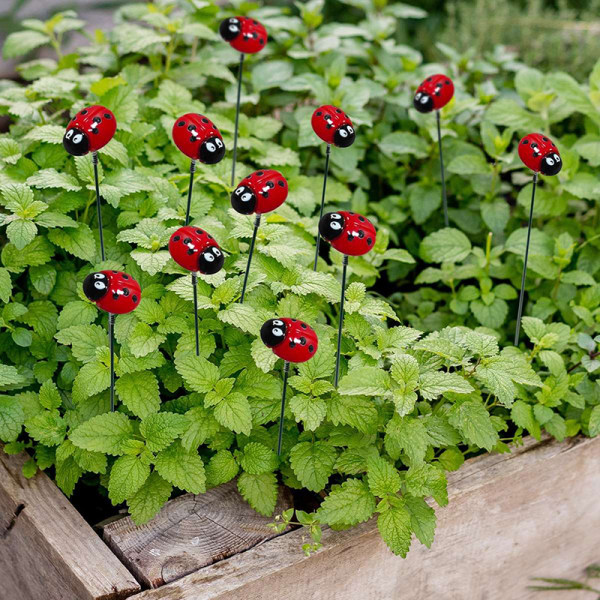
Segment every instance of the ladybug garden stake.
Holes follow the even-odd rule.
[[[108,329],[110,352],[110,410],[114,412],[114,389],[115,385],[114,362],[114,322],[116,314],[126,314],[133,311],[139,304],[141,297],[141,291],[139,283],[128,274],[114,270],[107,270],[88,274],[83,283],[83,290],[85,295],[90,301],[94,302],[99,309],[108,312]]]
[[[288,194],[288,186],[287,181],[280,172],[270,169],[255,171],[242,180],[231,195],[231,205],[236,212],[246,215],[256,214],[254,227],[240,300],[243,304],[248,280],[249,272],[257,234],[262,214],[273,211],[283,204]]]
[[[344,148],[353,145],[355,138],[355,129],[348,115],[339,108],[331,105],[325,105],[316,109],[312,115],[311,124],[313,129],[317,136],[327,143],[321,204],[319,216],[319,221],[323,215],[325,199],[331,147],[332,144],[338,147]],[[315,257],[313,270],[317,271],[317,267],[320,245],[320,231],[317,235]]]
[[[520,326],[522,315],[527,266],[532,224],[535,195],[539,173],[550,176],[558,174],[562,167],[562,161],[556,145],[547,137],[537,133],[532,133],[522,138],[519,143],[518,150],[519,157],[524,164],[533,171],[533,185],[529,216],[528,227],[520,292],[514,342],[515,346],[519,343]]]
[[[191,205],[191,201],[196,160],[206,164],[216,164],[222,160],[226,150],[221,134],[216,126],[205,116],[194,113],[187,113],[176,120],[173,126],[172,133],[173,141],[180,151],[191,159],[190,168],[190,173],[185,224],[189,224]]]
[[[442,187],[442,197],[445,227],[448,227],[449,223],[447,205],[447,201],[444,166],[443,159],[440,122],[440,111],[445,105],[449,103],[454,94],[454,86],[451,79],[445,75],[441,74],[437,74],[426,78],[417,89],[413,101],[414,108],[419,112],[424,113],[428,113],[435,110],[436,114]]]
[[[318,346],[318,337],[312,328],[304,322],[296,319],[284,318],[275,318],[265,322],[261,328],[260,335],[263,342],[266,346],[272,349],[276,356],[284,360],[284,376],[280,418],[279,425],[277,455],[281,454],[282,439],[286,394],[290,363],[300,363],[308,361],[316,353]]]
[[[196,355],[199,356],[199,335],[198,312],[197,281],[197,272],[208,275],[214,274],[222,269],[224,262],[224,255],[219,246],[212,236],[202,229],[190,226],[184,226],[175,231],[171,236],[169,243],[169,252],[174,261],[185,269],[192,272],[192,278],[194,305],[195,335]]]
[[[231,186],[233,186],[235,181],[235,173],[237,153],[237,145],[241,91],[242,76],[244,59],[246,54],[254,54],[260,52],[266,45],[268,38],[267,32],[264,26],[254,19],[247,17],[235,16],[226,19],[221,22],[219,29],[221,37],[231,45],[231,47],[240,52],[240,57],[238,73],[236,111],[234,135],[233,160],[231,178]]]
[[[348,260],[348,256],[360,256],[369,252],[374,246],[376,239],[376,230],[370,221],[363,216],[353,212],[343,211],[338,211],[333,213],[327,213],[320,218],[319,227],[320,235],[334,248],[343,254],[342,290],[341,294],[335,374],[334,384],[337,389],[339,378],[341,344],[344,314],[344,300]]]
[[[68,153],[74,156],[82,156],[91,152],[93,165],[96,194],[97,217],[98,221],[101,258],[105,261],[105,255],[101,209],[101,202],[98,177],[98,151],[109,143],[116,131],[117,125],[114,114],[108,108],[98,105],[93,105],[82,110],[74,116],[69,123],[63,139],[63,146]]]

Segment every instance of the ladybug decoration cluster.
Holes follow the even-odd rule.
[[[323,183],[322,195],[319,216],[320,221],[322,217],[325,203],[327,182],[331,149],[332,145],[341,148],[346,148],[350,146],[354,143],[356,135],[354,126],[349,116],[341,109],[332,105],[325,105],[316,109],[313,113],[311,120],[311,125],[316,135],[327,144]],[[317,270],[321,236],[320,231],[317,231],[316,246],[313,270]]]
[[[436,74],[426,78],[416,90],[413,100],[413,105],[416,110],[421,113],[429,113],[435,110],[438,136],[438,144],[442,190],[442,201],[445,227],[449,227],[449,223],[445,177],[440,119],[440,110],[451,101],[454,95],[454,85],[451,79],[447,76],[443,74]]]
[[[261,339],[265,345],[273,351],[275,355],[284,360],[284,376],[278,436],[277,455],[281,455],[283,429],[287,384],[288,380],[290,363],[302,363],[312,358],[318,349],[318,338],[315,332],[308,324],[303,321],[291,318],[277,318],[266,321],[262,326],[260,332]]]
[[[533,218],[533,213],[538,177],[540,173],[547,176],[557,175],[562,168],[562,160],[558,149],[551,139],[539,133],[531,133],[521,139],[518,146],[518,154],[524,165],[533,171],[533,182],[526,243],[518,306],[514,343],[516,347],[519,342],[520,326],[523,308],[529,248]]]

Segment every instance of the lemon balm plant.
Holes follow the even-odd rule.
[[[47,45],[56,56],[26,60],[17,67],[21,79],[0,81],[0,112],[9,119],[0,140],[0,244],[0,436],[6,453],[30,452],[25,475],[46,469],[68,496],[82,480],[117,505],[125,503],[136,523],[146,522],[178,490],[198,493],[237,477],[238,490],[259,513],[273,514],[279,483],[314,493],[322,502],[315,512],[286,513],[277,526],[293,521],[307,525],[317,545],[322,524],[343,528],[376,516],[381,535],[393,552],[405,556],[413,536],[430,546],[435,528],[434,503],[447,504],[445,471],[458,469],[466,457],[485,451],[506,451],[523,436],[595,434],[600,431],[597,334],[600,302],[595,168],[600,162],[599,68],[583,86],[564,73],[544,74],[524,67],[502,48],[478,60],[441,45],[446,65],[422,65],[419,53],[393,41],[397,20],[416,15],[403,5],[353,1],[352,23],[323,23],[323,2],[311,1],[293,8],[180,0],[128,5],[116,11],[113,30],[91,34],[88,44],[69,54],[61,40],[84,25],[73,13],[64,11],[45,23],[29,20],[5,41],[4,56],[11,59]],[[185,112],[210,113],[231,148],[236,104],[235,52],[218,38],[218,22],[243,11],[263,22],[272,36],[259,61],[248,58],[242,84],[237,161],[241,173],[272,165],[288,179],[289,197],[260,227],[244,305],[239,300],[253,220],[230,209],[231,156],[211,168],[199,164],[191,204],[191,222],[207,228],[227,254],[223,271],[198,279],[199,357],[196,353],[191,278],[169,258],[168,240],[185,219],[189,164],[169,139],[174,119]],[[312,268],[321,194],[324,149],[310,128],[310,114],[321,104],[342,105],[358,128],[355,145],[332,155],[327,205],[363,213],[378,227],[374,251],[349,262],[339,388],[333,386],[342,258],[333,252],[317,273]],[[560,146],[564,164],[561,174],[539,188],[531,246],[523,329],[528,340],[518,348],[507,345],[514,323],[525,236],[524,217],[530,194],[513,145],[526,130],[546,130]],[[143,297],[135,312],[115,318],[117,412],[110,413],[109,349],[103,317],[82,293],[81,281],[96,269],[124,269],[140,282]],[[109,107],[120,125],[114,139],[100,151],[99,173],[106,260],[102,262],[96,224],[93,164],[89,156],[69,159],[60,144],[68,117],[91,102]],[[258,338],[261,325],[280,313],[312,323],[320,341],[317,354],[290,374],[280,458],[275,453],[282,386],[281,362]],[[442,226],[436,122],[411,109],[412,91],[428,72],[451,73],[457,89],[443,128],[451,227]]]

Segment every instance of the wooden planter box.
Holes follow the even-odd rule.
[[[470,460],[449,478],[450,506],[438,510],[436,540],[430,551],[416,542],[406,561],[392,555],[380,539],[373,520],[345,532],[324,531],[322,550],[308,558],[301,553],[303,530],[295,530],[273,538],[265,526],[268,521],[249,511],[230,483],[199,497],[188,495],[172,500],[150,524],[135,528],[127,517],[103,527],[104,543],[43,473],[28,481],[19,474],[24,457],[0,455],[0,600],[210,600],[306,599],[383,600],[520,600],[546,597],[528,590],[532,577],[580,577],[585,567],[600,560],[600,439],[577,438],[563,442],[526,440],[524,446],[504,455],[488,455]],[[590,596],[582,592],[552,592],[552,600],[576,600]],[[279,506],[286,506],[290,499],[282,492]]]

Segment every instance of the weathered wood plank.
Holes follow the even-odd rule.
[[[105,541],[144,585],[148,587],[158,587],[220,560],[245,551],[277,535],[266,525],[274,519],[263,517],[250,508],[238,492],[236,482],[232,481],[212,489],[201,495],[186,494],[170,501],[153,520],[143,526],[135,526],[130,516],[104,526],[103,536]],[[284,488],[280,488],[276,511],[279,513],[292,505],[291,494]]]
[[[136,580],[107,547],[50,479],[41,472],[29,481],[22,476],[21,467],[27,459],[26,455],[8,456],[0,452],[0,600],[116,600],[128,597],[142,589]]]
[[[136,595],[134,600],[270,600],[274,598],[328,600],[428,600],[432,598],[447,600],[490,600],[500,598],[519,600],[539,600],[540,595],[528,589],[532,576],[579,577],[588,564],[599,561],[600,501],[600,438],[556,442],[527,440],[526,444],[509,455],[490,455],[470,460],[449,479],[449,507],[438,509],[438,527],[433,548],[429,550],[415,542],[408,558],[403,560],[393,556],[380,539],[373,521],[343,532],[324,530],[322,551],[306,559],[300,551],[302,531],[298,530],[276,538],[246,552],[204,568],[168,585]],[[552,592],[553,600],[582,600],[586,597],[578,592]]]

